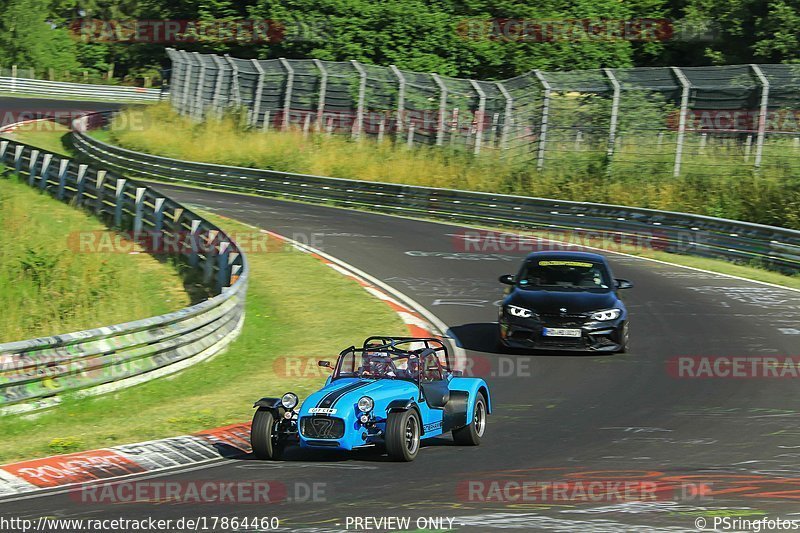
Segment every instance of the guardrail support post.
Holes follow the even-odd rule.
[[[673,176],[677,178],[680,174],[687,116],[691,85],[687,78],[678,67],[671,67],[671,69],[681,85],[682,89],[681,103],[679,117],[678,133],[677,137],[675,159],[673,171]]]
[[[192,268],[198,267],[198,254],[199,244],[198,246],[199,232],[199,228],[202,221],[198,219],[191,220],[189,240],[190,238],[190,246],[189,263]]]
[[[49,169],[52,160],[53,154],[49,153],[45,153],[43,156],[42,165],[40,172],[40,182],[39,184],[40,190],[45,191],[48,179]]]
[[[486,95],[477,81],[471,79],[470,82],[479,99],[478,109],[474,116],[476,130],[475,131],[474,154],[479,154],[481,149],[483,132],[486,99]]]
[[[351,60],[351,63],[359,75],[359,86],[357,103],[356,122],[352,134],[355,139],[360,139],[363,131],[364,113],[365,96],[367,79],[365,69],[355,60]]]
[[[58,179],[57,199],[62,200],[64,199],[66,182],[68,175],[68,170],[70,161],[66,159],[61,159],[59,164]]]
[[[254,67],[258,73],[258,78],[255,92],[251,119],[250,123],[253,128],[257,127],[260,113],[261,102],[263,94],[264,81],[265,73],[258,59],[251,59]]]
[[[212,230],[208,232],[208,239],[205,248],[205,255],[203,267],[203,281],[204,285],[210,285],[213,275],[213,267],[215,260],[214,256],[216,253],[216,247],[215,242],[219,233],[217,230]]]
[[[750,64],[751,68],[759,79],[761,86],[761,93],[758,128],[756,143],[756,147],[754,163],[754,170],[757,174],[760,170],[766,129],[770,84],[768,79],[757,64]]]
[[[279,60],[286,71],[287,76],[286,81],[284,98],[282,130],[285,131],[288,129],[291,109],[291,101],[293,89],[294,75],[294,70],[285,58],[280,58]]]
[[[438,74],[432,73],[431,75],[436,85],[438,86],[440,94],[437,127],[436,145],[439,146],[443,145],[445,130],[445,117],[448,95],[448,91],[446,86]]]
[[[79,164],[76,180],[77,186],[77,190],[75,198],[76,205],[80,205],[83,199],[84,190],[85,186],[85,176],[89,165],[83,164]]]
[[[328,75],[328,73],[323,64],[320,60],[314,59],[313,61],[320,73],[320,86],[317,107],[316,128],[318,132],[321,132],[323,127],[324,113],[326,98]]]
[[[122,216],[125,199],[124,193],[125,191],[125,185],[127,180],[123,178],[118,178],[116,182],[115,195],[114,225],[118,228],[122,228]]]
[[[0,161],[4,161],[8,146],[9,146],[9,141],[5,140],[1,140],[3,141],[0,141]]]
[[[402,136],[401,134],[403,130],[405,109],[405,89],[406,81],[404,76],[400,70],[394,65],[390,65],[390,68],[395,75],[398,81],[397,110],[395,136],[395,141],[402,141]]]
[[[147,189],[144,187],[137,187],[136,189],[134,209],[134,222],[133,227],[134,235],[137,236],[143,231],[143,222],[144,200],[144,196]]]
[[[620,85],[610,68],[604,68],[603,70],[611,83],[613,88],[612,106],[610,118],[609,132],[607,152],[607,163],[609,166],[615,151],[615,146],[618,117],[620,97]],[[608,168],[610,171],[610,166]]]
[[[199,77],[194,97],[195,100],[193,112],[194,116],[197,121],[201,121],[203,118],[203,97],[202,93],[204,88],[205,76],[206,68],[198,52],[193,52],[194,55],[200,67]]]
[[[537,170],[542,171],[545,160],[546,140],[548,127],[551,92],[551,87],[540,70],[535,70],[534,73],[541,84],[543,89],[543,102],[542,106],[540,130],[538,143],[537,160]]]
[[[36,166],[38,161],[38,157],[41,151],[32,148],[29,160],[29,186],[33,187],[36,175]]]
[[[508,139],[510,132],[510,127],[513,111],[513,99],[505,87],[501,82],[496,82],[496,85],[502,94],[506,101],[503,125],[501,136],[501,146],[503,150],[508,150]]]
[[[212,55],[212,58],[217,68],[217,73],[215,81],[214,93],[212,100],[212,106],[218,117],[222,117],[222,107],[219,102],[220,102],[222,87],[222,82],[224,75],[224,66],[221,59],[216,55]]]
[[[160,245],[163,233],[164,214],[165,198],[159,197],[154,200],[154,223],[152,245],[154,250],[160,250]]]
[[[226,241],[222,241],[219,245],[219,253],[217,257],[217,278],[216,283],[217,289],[220,293],[223,288],[227,286],[229,278],[228,269],[228,258],[230,253],[229,249],[230,243]]]
[[[185,68],[184,71],[184,77],[183,81],[184,85],[182,91],[179,110],[181,114],[187,114],[190,112],[189,105],[189,92],[191,81],[192,71],[193,64],[188,60],[189,56],[188,52],[182,50],[178,52],[183,56]]]
[[[231,78],[233,101],[234,105],[241,105],[241,94],[239,86],[238,72],[238,68],[234,60],[227,54],[225,54],[224,57],[232,69]]]
[[[17,174],[21,174],[22,166],[22,161],[23,161],[22,157],[24,146],[22,145],[16,145],[14,153],[14,161],[15,171]]]
[[[105,186],[106,170],[98,170],[96,173],[96,194],[95,209],[96,213],[100,214],[103,208],[105,193]]]

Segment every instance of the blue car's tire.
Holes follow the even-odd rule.
[[[468,446],[476,446],[480,444],[483,435],[485,431],[487,420],[487,410],[485,397],[482,393],[478,393],[475,404],[473,420],[466,426],[452,431],[453,439],[456,444]]]
[[[284,451],[284,443],[280,441],[275,433],[276,427],[276,420],[271,410],[263,408],[259,408],[255,414],[252,423],[250,440],[254,455],[259,459],[266,460],[278,460]]]
[[[388,456],[395,461],[403,461],[407,462],[412,461],[416,458],[420,448],[421,426],[419,417],[414,409],[409,409],[404,411],[390,412],[387,418],[386,427],[385,443]]]

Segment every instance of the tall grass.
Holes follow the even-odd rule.
[[[176,310],[191,303],[177,270],[146,254],[92,253],[78,253],[74,245],[79,232],[106,231],[105,226],[88,214],[57,201],[17,181],[17,177],[6,177],[0,184],[0,316],[0,342],[4,342],[68,332],[144,318]]]
[[[112,126],[109,140],[130,149],[182,159],[336,177],[597,202],[683,211],[795,228],[800,228],[800,153],[786,140],[773,139],[766,144],[762,172],[753,173],[752,156],[745,158],[740,145],[718,144],[698,145],[698,137],[687,136],[681,176],[673,177],[674,143],[673,133],[659,139],[655,133],[631,134],[620,140],[612,161],[607,158],[605,146],[596,139],[588,139],[578,148],[572,140],[555,136],[547,144],[544,170],[537,171],[535,151],[506,154],[490,149],[479,155],[434,147],[410,149],[387,140],[381,144],[371,139],[355,141],[346,136],[319,134],[304,135],[301,131],[267,132],[247,130],[235,116],[212,118],[199,124],[177,114],[166,104],[125,111]]]

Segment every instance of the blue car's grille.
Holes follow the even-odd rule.
[[[303,436],[307,438],[316,439],[338,439],[343,437],[345,428],[343,419],[324,416],[313,416],[309,417],[302,417],[300,421],[300,429]]]

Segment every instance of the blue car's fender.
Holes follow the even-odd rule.
[[[486,400],[487,413],[491,414],[492,410],[492,403],[488,386],[484,380],[480,378],[452,377],[449,386],[451,391],[463,391],[468,393],[467,417],[467,421],[474,420],[474,412],[476,399],[479,393],[483,394]]]

